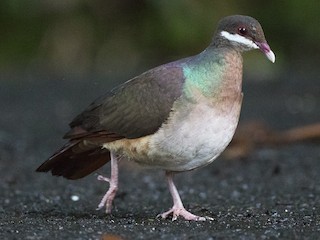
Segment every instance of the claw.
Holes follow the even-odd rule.
[[[163,213],[158,215],[158,216],[163,218],[164,219],[168,217],[171,213],[173,215],[172,220],[173,221],[177,220],[178,216],[180,216],[184,218],[185,220],[194,221],[205,221],[208,219],[209,221],[209,219],[205,217],[201,217],[193,214],[188,211],[183,207],[181,207],[183,208],[174,206],[168,211]]]

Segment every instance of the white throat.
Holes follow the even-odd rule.
[[[250,49],[257,49],[259,48],[253,41],[242,36],[238,34],[232,34],[226,31],[221,31],[220,35],[225,38],[232,42],[240,44],[245,46]]]

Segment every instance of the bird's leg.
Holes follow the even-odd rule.
[[[182,202],[176,187],[174,184],[173,179],[173,175],[175,175],[171,172],[166,172],[166,176],[170,192],[173,199],[173,206],[170,210],[159,215],[163,218],[167,218],[169,214],[173,214],[172,221],[176,220],[178,216],[180,216],[185,217],[183,218],[187,220],[198,221],[204,221],[207,219],[204,217],[200,217],[195,215],[191,213],[185,209]]]
[[[118,189],[118,160],[115,154],[116,153],[110,152],[111,160],[111,177],[109,178],[107,178],[101,175],[99,175],[97,179],[101,181],[105,181],[109,183],[109,188],[108,190],[103,197],[97,209],[98,210],[102,209],[105,205],[106,209],[106,213],[111,213],[112,203]]]

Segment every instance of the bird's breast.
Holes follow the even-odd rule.
[[[150,149],[149,154],[150,158],[153,159],[155,165],[161,168],[172,171],[186,171],[206,165],[213,161],[224,150],[231,140],[234,134],[238,121],[240,112],[242,95],[237,101],[232,103],[229,107],[223,106],[220,108],[215,105],[205,104],[198,104],[181,112],[174,112],[158,132],[151,137],[149,144]]]

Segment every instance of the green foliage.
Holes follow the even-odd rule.
[[[310,63],[319,64],[320,40],[319,22],[320,14],[320,2],[316,0],[301,1],[297,0],[276,1],[254,0],[231,1],[197,0],[80,0],[0,0],[0,70],[12,66],[35,66],[51,69],[56,72],[75,73],[97,72],[103,75],[111,71],[119,71],[125,67],[128,71],[140,65],[150,65],[197,53],[209,43],[217,22],[223,16],[234,14],[243,14],[250,15],[258,19],[262,24],[269,42],[283,63],[291,64],[295,61],[302,62],[301,58],[310,60]]]

